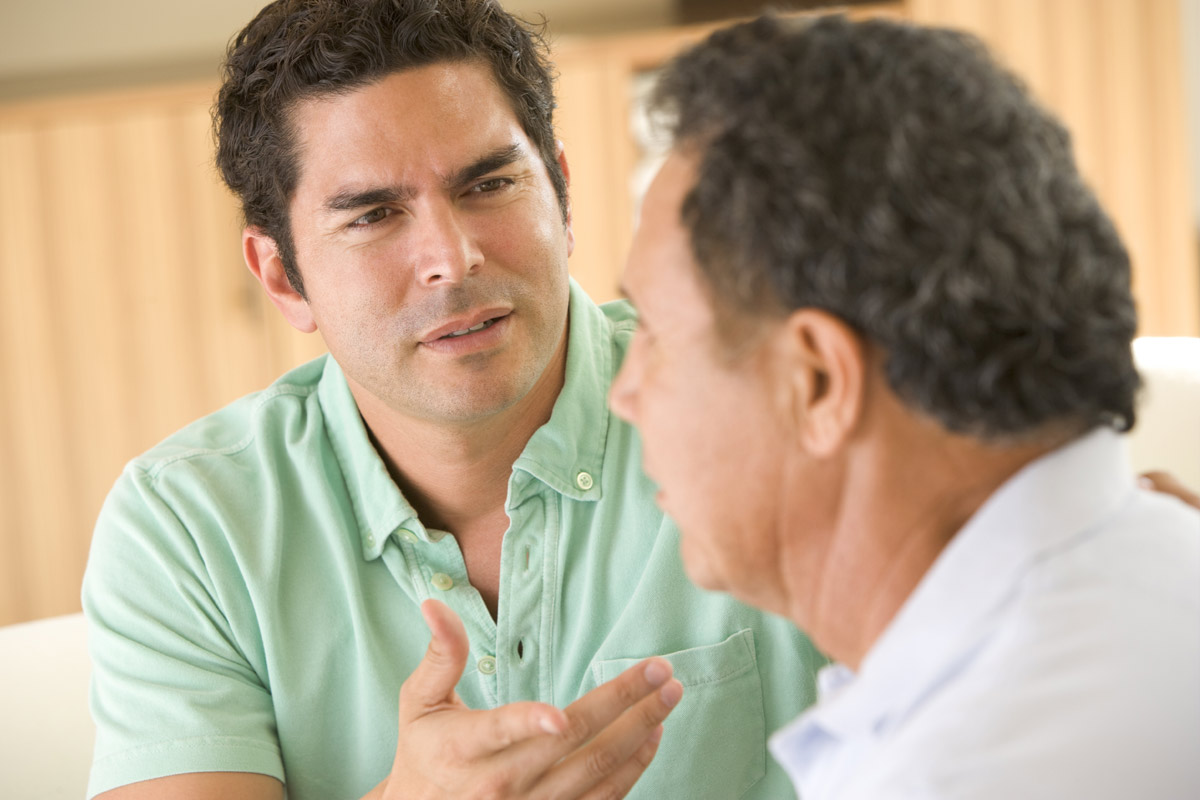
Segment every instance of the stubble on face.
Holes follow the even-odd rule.
[[[562,313],[534,313],[539,301],[533,287],[522,281],[498,276],[480,279],[425,295],[396,315],[391,325],[384,319],[377,336],[359,340],[365,351],[354,357],[355,364],[370,365],[357,382],[368,382],[375,392],[392,410],[407,416],[437,421],[453,421],[466,424],[508,410],[533,390],[565,342],[566,326],[565,299]],[[522,326],[529,341],[528,349],[522,354],[511,341],[495,349],[458,356],[451,367],[434,363],[425,371],[421,362],[432,357],[419,342],[422,333],[446,320],[481,308],[502,307],[511,309],[508,323]],[[371,343],[394,343],[395,353],[381,357]]]
[[[307,163],[301,186],[308,187],[301,207],[306,218],[318,218],[331,196],[390,194],[398,199],[347,212],[350,218],[379,206],[392,212],[364,235],[338,229],[297,238],[298,256],[316,325],[344,371],[359,404],[399,422],[406,418],[451,425],[473,423],[512,408],[548,379],[564,344],[568,299],[567,238],[560,208],[545,168],[484,64],[448,63],[401,72],[354,92],[299,106],[296,115]],[[422,346],[421,337],[451,320],[492,308],[511,311],[506,330],[493,346],[452,356]],[[471,252],[464,277],[435,284],[421,281],[422,266],[442,248],[452,254],[460,244]],[[446,178],[496,153],[517,154],[458,188]],[[474,194],[474,186],[500,176],[514,186],[509,192]],[[350,220],[334,217],[339,226]]]

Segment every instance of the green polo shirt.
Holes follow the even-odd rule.
[[[128,465],[109,496],[97,523],[83,590],[94,667],[91,700],[98,731],[89,795],[150,778],[195,771],[251,771],[283,779],[290,800],[357,798],[381,781],[395,759],[398,690],[425,652],[430,636],[418,610],[423,599],[436,596],[462,616],[471,642],[471,656],[457,692],[474,709],[531,699],[564,706],[644,656],[662,655],[672,661],[686,694],[668,721],[657,757],[629,798],[785,798],[793,795],[784,773],[767,757],[766,737],[814,701],[814,672],[824,662],[789,623],[690,585],[681,567],[676,530],[653,504],[654,487],[641,472],[636,432],[606,410],[606,393],[635,327],[633,312],[624,302],[599,308],[572,284],[566,382],[548,423],[536,431],[511,472],[506,507],[511,523],[502,543],[499,618],[495,622],[471,585],[454,535],[426,528],[390,477],[369,439],[339,364],[325,356],[285,374],[277,383],[187,427]]]

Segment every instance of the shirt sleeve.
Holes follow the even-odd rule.
[[[88,641],[92,659],[91,708],[98,732],[87,797],[130,783],[175,774],[212,771],[257,772],[284,780],[270,688],[260,665],[257,670],[235,632],[240,628],[231,622],[228,583],[215,584],[211,572],[223,566],[219,542],[225,537],[217,521],[209,531],[189,530],[157,490],[153,476],[132,464],[116,483],[98,518],[83,586],[83,605],[88,622]]]

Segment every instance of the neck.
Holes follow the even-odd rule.
[[[511,468],[536,430],[548,421],[565,379],[566,341],[565,332],[555,355],[534,386],[516,404],[484,417],[467,421],[435,421],[416,418],[396,412],[351,383],[351,388],[375,447],[387,465],[391,475],[427,527],[454,532],[460,539],[481,526],[490,530],[496,526],[486,524],[506,515],[504,509]]]
[[[950,433],[902,408],[893,398],[894,408],[879,410],[864,424],[874,429],[857,439],[824,487],[809,487],[808,498],[824,489],[823,523],[817,547],[799,545],[785,555],[787,573],[794,577],[786,612],[826,654],[856,670],[949,542],[986,501],[1011,476],[1029,462],[1056,447],[1061,441],[1001,446]],[[787,519],[811,519],[812,509],[789,509]]]

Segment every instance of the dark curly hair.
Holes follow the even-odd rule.
[[[553,125],[553,75],[542,30],[506,13],[495,0],[274,0],[231,41],[224,66],[224,78],[213,113],[218,166],[226,184],[240,199],[246,224],[260,228],[275,241],[292,287],[304,295],[303,283],[297,266],[287,209],[299,177],[298,153],[290,115],[298,101],[355,90],[399,71],[441,62],[486,61],[527,136],[538,150],[554,188],[564,220],[567,213],[567,186],[557,159]]]
[[[698,155],[697,182],[685,198],[681,216],[719,317],[751,324],[807,306],[836,315],[883,350],[886,378],[901,400],[952,430],[989,439],[1027,438],[1052,425],[1081,430],[1099,425],[1130,429],[1139,381],[1130,350],[1137,320],[1130,290],[1130,261],[1115,229],[1078,173],[1066,129],[1034,102],[1020,81],[995,63],[978,40],[963,33],[878,20],[855,22],[836,16],[803,20],[768,16],[717,32],[667,66],[651,103],[677,145]],[[723,325],[722,336],[732,345],[736,326]]]

